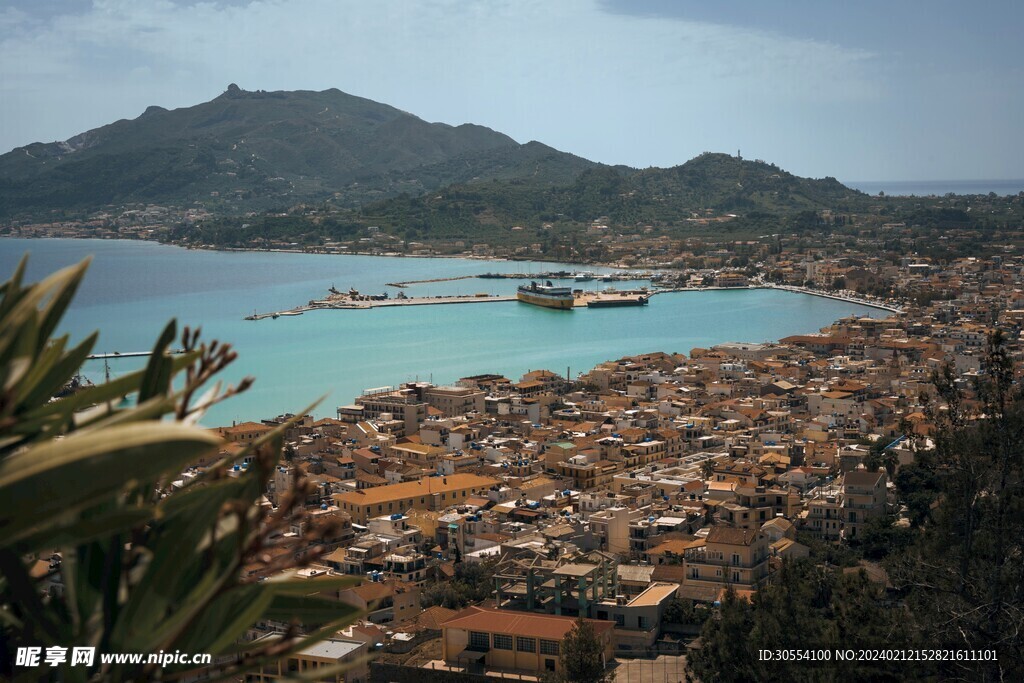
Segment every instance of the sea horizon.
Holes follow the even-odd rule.
[[[1024,179],[996,179],[962,180],[950,179],[950,180],[860,180],[839,181],[847,186],[870,195],[877,195],[880,191],[892,196],[942,196],[949,193],[959,195],[988,194],[992,192],[1000,196],[1014,195],[1024,191]]]

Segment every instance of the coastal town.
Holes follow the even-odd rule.
[[[579,617],[592,621],[607,665],[612,669],[652,657],[664,667],[680,666],[704,624],[729,593],[747,599],[772,580],[787,559],[842,560],[843,572],[862,572],[883,591],[893,589],[879,558],[891,530],[908,529],[921,515],[897,483],[920,451],[933,448],[932,375],[947,366],[964,388],[986,370],[987,345],[996,327],[1004,331],[1005,351],[1016,361],[1024,309],[1020,257],[964,258],[942,267],[914,258],[891,269],[893,281],[945,287],[952,295],[879,318],[847,317],[821,330],[764,343],[736,341],[676,354],[653,351],[607,361],[573,378],[542,368],[513,379],[498,373],[464,377],[449,386],[412,382],[367,390],[329,417],[286,415],[214,428],[228,443],[221,457],[253,446],[284,425],[286,460],[278,466],[264,503],[275,508],[297,480],[303,481],[308,519],[331,522],[332,536],[299,551],[311,558],[293,577],[358,576],[362,583],[330,593],[332,598],[365,611],[362,620],[289,663],[298,671],[337,662],[360,662],[345,680],[396,680],[401,676],[485,673],[534,681],[559,668],[561,643]],[[858,277],[836,260],[820,259],[793,268],[793,281]],[[211,463],[195,463],[176,484],[183,486]],[[277,560],[272,554],[245,571],[257,575]],[[269,622],[250,637],[266,637],[284,626]],[[251,680],[275,680],[289,669],[261,673]]]
[[[801,560],[862,577],[891,601],[895,590],[883,561],[900,533],[907,533],[927,515],[911,491],[919,455],[935,449],[937,377],[948,371],[955,387],[971,396],[985,374],[994,334],[1019,375],[1024,302],[1023,235],[888,224],[822,234],[775,234],[747,240],[655,237],[600,230],[607,261],[583,261],[572,271],[462,276],[453,279],[553,277],[569,286],[522,284],[518,295],[416,296],[417,281],[388,283],[392,291],[377,295],[337,290],[294,309],[249,316],[256,320],[318,310],[430,304],[519,302],[568,310],[626,295],[641,304],[657,294],[715,289],[777,288],[875,307],[877,317],[851,316],[768,343],[737,340],[677,354],[646,348],[570,377],[548,367],[507,378],[500,367],[444,385],[418,381],[369,389],[324,417],[289,414],[212,428],[227,444],[217,457],[183,470],[175,486],[184,487],[220,459],[238,460],[229,474],[242,474],[273,432],[284,429],[284,458],[262,498],[269,510],[295,502],[287,497],[299,486],[305,521],[283,534],[292,541],[242,572],[263,580],[359,577],[359,584],[319,594],[362,612],[362,618],[322,643],[247,678],[265,682],[316,667],[348,663],[345,680],[446,680],[473,675],[540,681],[561,670],[563,643],[581,617],[593,626],[607,670],[627,678],[632,667],[656,666],[667,680],[683,680],[689,655],[700,649],[702,629],[728,599],[752,600],[757,591],[774,583],[787,562]],[[607,279],[613,284],[644,278],[651,287],[601,293],[591,265],[618,267]],[[360,253],[397,256],[388,237],[372,230]],[[252,641],[277,637],[289,624],[270,619],[248,632]],[[52,226],[15,230],[18,236],[54,236]],[[331,534],[294,545],[313,524]],[[474,258],[516,257],[472,248]],[[302,568],[273,571],[284,559]],[[280,250],[320,251],[281,243]]]
[[[605,0],[568,2],[12,1],[0,21],[4,124],[0,129],[0,646],[0,683],[776,683],[1024,682],[1024,136],[1024,3],[736,3]]]

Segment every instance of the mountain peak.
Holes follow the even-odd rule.
[[[134,120],[122,120],[78,135],[65,143],[41,144],[26,152],[0,154],[0,214],[47,212],[54,209],[93,209],[97,206],[132,202],[185,203],[201,201],[226,211],[275,208],[331,196],[348,206],[404,193],[417,194],[451,183],[521,174],[567,182],[591,163],[555,151],[538,171],[538,161],[508,136],[481,125],[430,123],[399,109],[335,89],[321,91],[247,91],[232,82],[223,93],[208,102],[169,111],[153,105]]]

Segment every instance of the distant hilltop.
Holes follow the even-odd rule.
[[[506,135],[479,125],[430,123],[393,107],[331,89],[321,92],[303,91],[249,92],[232,83],[223,94],[208,102],[174,111],[151,105],[136,119],[118,121],[59,142],[30,144],[0,156],[0,211],[7,215],[44,212],[54,209],[88,209],[131,202],[181,203],[223,198],[236,202],[239,209],[285,206],[301,201],[340,196],[354,204],[404,193],[419,194],[447,184],[481,178],[528,176],[554,183],[568,182],[594,163],[534,142],[522,145]]]

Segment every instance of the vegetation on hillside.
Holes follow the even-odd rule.
[[[392,107],[330,89],[323,92],[248,92],[231,85],[225,93],[209,102],[171,111],[152,106],[136,119],[118,121],[62,142],[31,144],[0,156],[0,217],[47,215],[54,210],[96,211],[106,206],[134,202],[189,205],[199,201],[240,211],[290,207],[298,202],[331,198],[346,206],[406,192],[418,194],[447,184],[491,177],[526,177],[563,184],[592,163],[535,143],[520,145],[507,136],[476,124],[454,126],[427,122]]]

